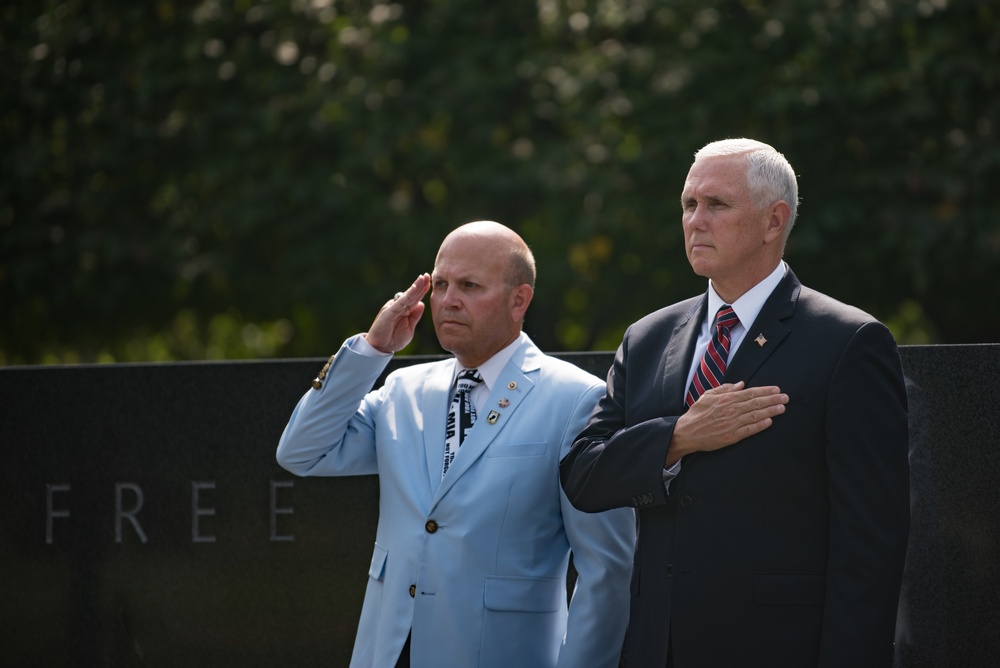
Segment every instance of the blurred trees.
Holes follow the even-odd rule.
[[[395,3],[348,0],[158,2],[17,0],[0,7],[0,364],[328,355],[347,335],[365,329],[383,301],[431,265],[445,233],[469,219],[496,219],[520,231],[536,253],[541,274],[526,329],[544,350],[615,349],[625,326],[648,311],[705,289],[685,261],[677,200],[694,150],[713,139],[745,135],[771,143],[788,157],[799,175],[802,204],[786,257],[804,283],[868,310],[890,324],[901,343],[998,341],[1000,323],[995,284],[1000,258],[1000,147],[997,136],[1000,113],[1000,9],[972,0],[701,1],[697,0],[416,0]],[[439,353],[427,317],[410,351]]]

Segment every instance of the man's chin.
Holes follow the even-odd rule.
[[[689,263],[694,274],[701,277],[710,278],[711,274],[711,265],[708,261],[696,257],[694,258],[689,257]]]
[[[435,331],[438,341],[441,348],[450,353],[455,354],[457,349],[462,348],[462,338],[456,335],[454,331],[458,326],[452,327],[438,326]]]

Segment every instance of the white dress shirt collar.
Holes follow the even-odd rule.
[[[753,324],[764,304],[783,277],[787,270],[787,264],[782,260],[776,268],[765,278],[731,304],[744,330]],[[709,279],[707,319],[710,327],[718,311],[725,303],[715,290]],[[735,351],[738,343],[734,341],[731,350]]]
[[[517,349],[527,338],[526,334],[522,330],[516,339],[502,349],[477,368],[483,380],[483,385],[487,396],[491,391],[501,373]],[[453,385],[459,373],[465,369],[456,359],[455,369],[452,381]]]

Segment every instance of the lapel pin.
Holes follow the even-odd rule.
[[[497,411],[493,411],[491,410],[487,417],[487,422],[492,425],[496,423],[500,415]]]
[[[767,341],[767,340],[762,332],[755,340],[756,343],[761,347],[763,347]]]
[[[507,386],[509,390],[514,390],[518,387],[517,386],[516,382],[512,381],[510,381]]]
[[[509,400],[507,398],[503,398],[499,400],[498,404],[500,408],[505,408],[509,406],[510,404]]]

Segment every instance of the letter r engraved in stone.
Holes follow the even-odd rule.
[[[141,510],[144,502],[144,496],[141,487],[135,483],[117,482],[115,486],[115,540],[116,544],[122,543],[122,518],[129,520],[143,544],[149,541],[147,537],[135,515]],[[135,505],[126,511],[123,507],[122,492],[127,489],[135,495]]]

